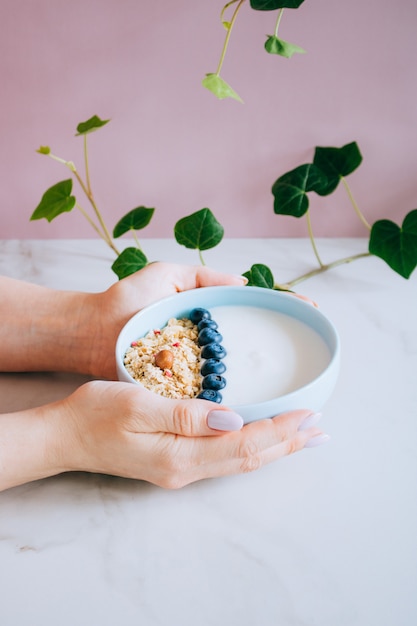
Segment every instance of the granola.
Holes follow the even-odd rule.
[[[126,352],[124,360],[124,364],[129,374],[146,388],[167,398],[182,399],[193,398],[197,396],[201,390],[202,376],[200,372],[201,364],[201,349],[197,343],[198,333],[197,326],[188,319],[182,319],[170,318],[164,328],[150,330],[146,336],[133,342]],[[169,351],[173,357],[166,360],[167,354],[164,354],[165,359],[161,358],[161,351]],[[172,363],[171,367],[163,367],[167,363]]]

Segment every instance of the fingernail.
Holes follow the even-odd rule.
[[[323,444],[329,441],[330,440],[330,436],[326,434],[323,433],[315,436],[308,441],[307,442],[304,447],[307,448],[312,448]]]
[[[316,425],[319,421],[323,415],[319,412],[308,415],[302,422],[301,422],[298,428],[298,431],[302,431],[306,430],[311,427]]]
[[[243,425],[243,418],[238,414],[231,411],[223,410],[213,410],[208,413],[207,419],[207,423],[209,428],[222,431],[235,431],[241,429]]]
[[[243,282],[245,286],[248,282],[248,278],[244,276],[241,275],[237,277],[240,278]]]

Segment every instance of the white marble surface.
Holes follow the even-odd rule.
[[[145,483],[104,476],[70,473],[0,493],[0,625],[5,626],[169,625],[196,626],[415,626],[417,620],[417,272],[408,282],[395,274],[379,259],[367,258],[302,283],[298,290],[314,298],[338,328],[342,344],[342,369],[336,391],[324,409],[322,424],[332,439],[326,446],[304,451],[249,475],[204,481],[171,493]],[[116,279],[110,269],[112,256],[99,241],[5,241],[0,243],[0,273],[62,289],[103,290]],[[229,240],[205,254],[207,264],[240,273],[256,262],[269,264],[278,280],[285,281],[311,268],[315,263],[307,240]],[[32,406],[66,395],[85,379],[72,374],[0,374],[0,411]],[[197,254],[171,241],[143,240],[148,257],[197,264]],[[365,240],[323,240],[318,242],[325,262],[366,249]]]

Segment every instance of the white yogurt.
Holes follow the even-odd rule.
[[[222,391],[224,405],[251,404],[270,400],[293,391],[305,385],[314,379],[326,368],[330,361],[330,352],[322,338],[313,330],[303,323],[284,314],[270,310],[249,306],[233,306],[229,305],[210,308],[212,319],[218,323],[218,330],[223,336],[222,344],[228,353],[223,362],[227,369],[223,375],[228,383]]]

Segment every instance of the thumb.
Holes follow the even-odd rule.
[[[200,399],[175,400],[159,397],[157,401],[153,401],[152,409],[153,417],[152,421],[155,430],[180,435],[187,437],[207,436],[219,434],[219,432],[227,432],[240,430],[243,426],[243,418],[238,414],[225,407],[221,407],[216,403]]]

